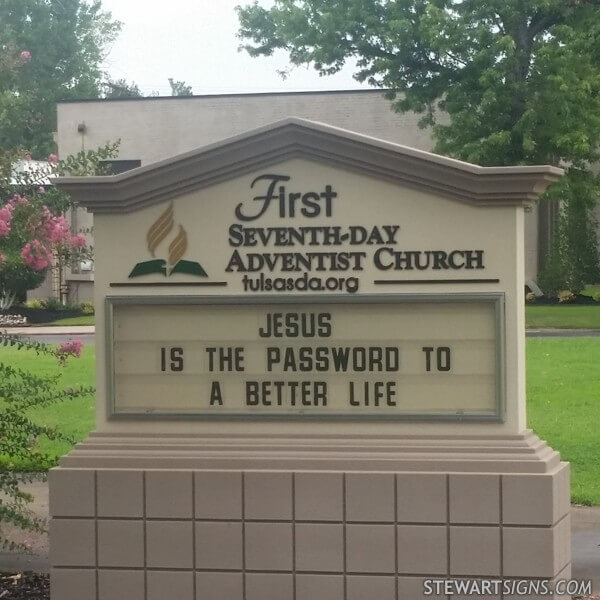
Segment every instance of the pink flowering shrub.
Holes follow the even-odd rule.
[[[3,256],[0,266],[0,296],[15,295],[37,287],[43,280],[47,271],[58,261],[74,262],[88,257],[89,253],[84,235],[73,233],[68,222],[64,216],[54,213],[42,200],[47,194],[34,194],[31,198],[21,194],[15,194],[0,209],[0,252]]]
[[[0,237],[6,236],[11,230],[10,224],[12,219],[12,205],[8,205],[0,209]]]
[[[83,347],[83,342],[77,338],[76,340],[70,340],[61,344],[56,348],[55,353],[58,359],[61,364],[65,364],[68,357],[71,356],[78,358],[80,358]]]
[[[64,215],[77,209],[76,203],[64,192],[48,183],[54,175],[64,175],[81,176],[106,174],[105,160],[117,157],[119,142],[93,150],[82,151],[63,160],[53,153],[49,155],[43,167],[38,168],[35,164],[23,172],[13,169],[18,160],[31,159],[31,155],[22,150],[17,153],[0,153],[0,254],[4,257],[0,264],[0,311],[9,308],[16,298],[41,285],[49,269],[53,269],[62,289],[65,268],[91,258],[92,252],[87,243],[86,236],[72,231],[69,223]],[[24,53],[22,60],[27,61],[32,57]]]
[[[20,255],[24,262],[27,265],[36,271],[41,271],[47,269],[51,264],[53,256],[51,251],[43,245],[40,241],[36,239],[31,242],[26,243],[21,251]]]

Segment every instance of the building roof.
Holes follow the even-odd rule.
[[[12,164],[11,173],[12,171],[11,185],[36,185],[40,186],[51,185],[52,181],[56,176],[50,163],[46,161],[33,160],[29,159],[21,159]]]
[[[563,169],[550,166],[483,167],[312,121],[291,117],[180,155],[113,176],[60,178],[54,184],[69,192],[80,204],[95,213],[124,213],[137,210],[291,158],[303,157],[374,177],[429,191],[450,199],[482,206],[519,205],[533,201],[551,184],[563,174]]]
[[[252,92],[232,92],[205,94],[195,94],[180,96],[165,95],[149,96],[140,96],[105,98],[67,98],[59,101],[58,104],[95,103],[129,102],[156,101],[177,101],[222,98],[234,98],[276,96],[328,95],[369,94],[375,94],[382,95],[393,91],[387,88],[357,88],[355,89],[325,90],[304,90],[288,91],[284,90]]]

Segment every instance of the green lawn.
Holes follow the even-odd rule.
[[[527,389],[529,426],[555,449],[560,451],[563,460],[571,461],[572,499],[577,503],[600,505],[600,339],[592,338],[573,339],[528,339],[527,344]]]
[[[572,464],[572,498],[577,503],[600,505],[600,369],[600,338],[583,338],[579,339],[528,339],[527,344],[527,369],[528,419],[530,427]],[[73,401],[40,410],[38,415],[42,423],[61,426],[64,431],[80,440],[93,428],[94,408],[91,399]],[[71,360],[64,373],[64,385],[93,384],[94,346],[87,346],[80,360]],[[30,353],[0,348],[0,360],[8,360],[15,366],[35,365],[38,372],[51,373],[56,367],[53,358],[40,358]],[[42,447],[47,451],[62,455],[69,449],[65,445],[45,441]],[[36,465],[22,465],[23,468],[30,468]]]
[[[528,328],[562,328],[585,329],[600,329],[600,303],[597,305],[567,305],[541,306],[530,305],[526,306],[526,324]]]
[[[60,426],[61,430],[77,440],[83,439],[93,427],[95,416],[94,397],[70,400],[37,410],[37,419],[39,423],[52,426]],[[90,386],[94,385],[94,372],[95,346],[85,346],[81,359],[71,358],[62,371],[62,386],[66,388],[70,386],[85,385]],[[31,351],[0,348],[0,360],[18,368],[27,368],[32,369],[35,364],[35,373],[42,375],[57,374],[57,360],[50,356],[38,356]],[[67,452],[70,448],[69,444],[41,439],[40,449],[48,454],[61,455]],[[25,470],[39,470],[39,465],[33,464],[24,464],[18,466]],[[0,462],[7,462],[0,457]]]
[[[60,319],[52,322],[40,324],[43,326],[94,326],[95,322],[95,318],[94,315],[84,315],[82,316]]]

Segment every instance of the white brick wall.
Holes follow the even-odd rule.
[[[390,102],[377,90],[348,92],[322,92],[278,94],[257,94],[179,98],[151,98],[135,100],[63,103],[58,105],[58,145],[61,156],[80,151],[83,143],[86,149],[92,149],[110,141],[121,139],[120,159],[140,159],[146,164],[196,148],[290,116],[295,116],[325,123],[376,137],[430,151],[433,146],[429,132],[418,128],[419,116],[414,114],[399,114],[392,111]],[[84,137],[77,132],[77,124],[86,123],[86,131]]]

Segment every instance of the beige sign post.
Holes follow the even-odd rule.
[[[523,222],[525,207],[563,173],[552,166],[483,168],[300,119],[289,119],[169,160],[112,177],[68,178],[57,183],[94,213],[96,264],[97,428],[51,472],[52,600],[392,600],[453,595],[457,582],[488,586],[496,598],[510,598],[522,578],[539,587],[570,576],[569,471],[557,454],[525,427]]]

